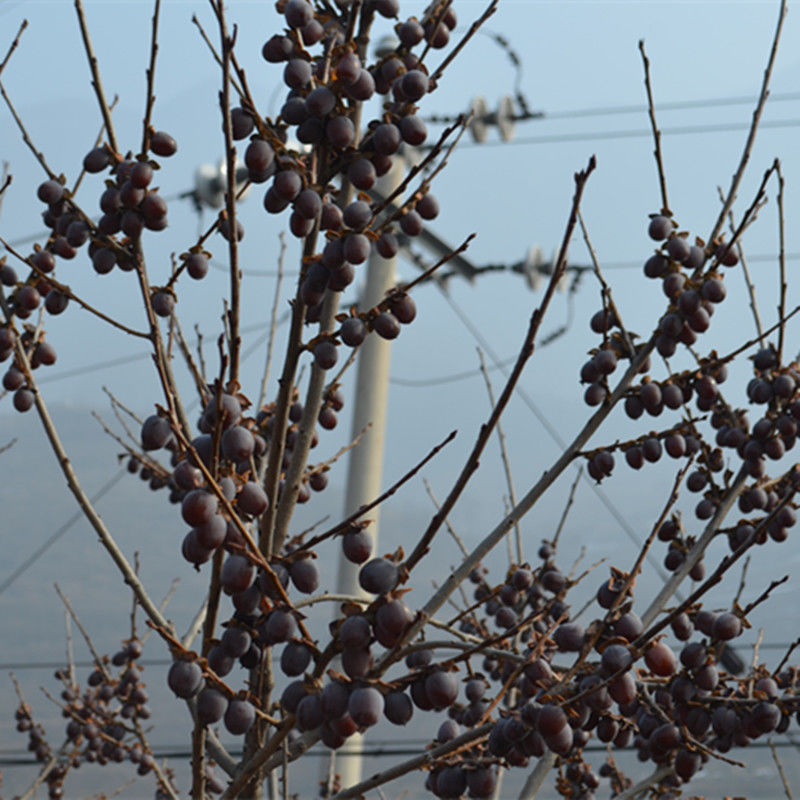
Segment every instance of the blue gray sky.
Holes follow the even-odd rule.
[[[545,119],[518,123],[512,143],[499,142],[496,130],[482,146],[466,137],[433,187],[443,209],[433,228],[454,245],[474,231],[478,233],[467,255],[475,264],[518,262],[533,243],[550,256],[562,238],[573,189],[572,175],[595,153],[599,164],[585,192],[583,215],[627,326],[646,338],[664,307],[660,287],[642,277],[640,266],[653,250],[646,234],[647,215],[660,207],[637,41],[644,38],[650,59],[671,206],[682,229],[705,238],[719,213],[718,186],[727,187],[738,162],[776,23],[777,2],[502,2],[485,29],[504,36],[523,61],[522,92]],[[438,495],[444,495],[489,407],[480,375],[444,383],[437,379],[477,369],[476,341],[434,285],[416,292],[420,315],[394,345],[385,481],[394,479],[454,427],[460,436],[425,472]],[[31,23],[2,79],[37,145],[55,170],[73,179],[101,124],[71,3],[31,0],[0,4],[3,50],[24,16]],[[72,309],[46,326],[60,354],[57,365],[39,373],[46,399],[59,410],[88,488],[96,491],[116,467],[115,450],[87,416],[91,408],[110,416],[101,387],[107,386],[142,415],[160,399],[152,370],[138,343]],[[214,22],[205,3],[170,1],[163,9],[153,122],[177,138],[179,155],[166,161],[156,180],[166,197],[190,188],[197,165],[218,160],[222,150],[217,96],[220,76],[190,17],[196,13],[215,41]],[[115,648],[113,626],[105,624],[94,597],[99,588],[127,611],[127,605],[85,526],[78,526],[1,597],[11,657],[58,658],[63,651],[60,612],[52,614],[50,582],[62,573],[88,622],[109,636],[105,649]],[[572,299],[557,294],[542,333],[569,323],[567,335],[537,351],[520,385],[563,440],[570,440],[587,416],[577,375],[588,349],[598,343],[587,322],[600,305],[598,285],[585,275]],[[113,116],[123,148],[139,149],[150,30],[150,5],[142,2],[86,2],[86,8],[107,95],[120,97]],[[749,204],[765,169],[779,156],[786,179],[786,251],[800,254],[794,223],[798,216],[800,23],[790,8],[760,134],[736,210],[739,216]],[[139,546],[130,511],[149,504],[143,558],[155,585],[165,591],[173,575],[182,579],[173,614],[188,619],[196,582],[178,555],[182,524],[160,499],[134,484],[109,494],[103,504],[129,555]],[[502,360],[515,354],[540,293],[530,292],[518,275],[491,274],[471,284],[453,280],[449,295]],[[29,476],[48,474],[44,518],[18,506],[3,570],[9,573],[72,512],[71,502],[28,418],[21,424],[5,398],[0,414],[7,437],[17,432],[23,453],[0,456],[7,465],[19,457]],[[504,52],[487,36],[478,35],[423,105],[424,113],[458,113],[480,94],[493,107],[514,89],[514,73]],[[3,108],[0,148],[14,178],[0,212],[0,233],[12,241],[42,230],[35,188],[44,177]],[[608,556],[621,567],[633,561],[634,545],[591,490],[583,485],[563,539],[565,566],[585,548],[586,565]],[[280,69],[261,60],[260,47],[280,21],[268,3],[230,2],[229,17],[239,25],[239,55],[264,115],[275,114],[281,104]],[[602,489],[632,530],[644,537],[671,487],[674,464],[664,462],[632,476],[622,463]],[[518,493],[530,486],[561,451],[521,397],[514,397],[504,425]],[[494,442],[452,522],[468,544],[477,542],[502,515],[506,485]],[[776,320],[778,228],[773,182],[768,203],[744,239],[765,324]],[[133,325],[142,325],[128,273],[97,277],[83,254],[59,273],[73,288]],[[257,394],[275,278],[248,274],[244,286],[246,369],[245,391]],[[239,209],[247,232],[241,247],[245,270],[275,271],[282,218],[267,217],[257,188]],[[181,253],[197,236],[198,218],[187,202],[172,201],[167,232],[148,235],[145,244],[154,284],[169,275],[171,253]],[[217,336],[227,275],[213,270],[205,281],[183,286],[178,307],[187,331],[197,322],[210,343]],[[736,269],[727,274],[728,296],[705,339],[724,353],[754,334],[742,277]],[[386,510],[382,535],[388,549],[412,543],[431,506],[418,481]],[[530,555],[560,519],[572,473],[524,521]],[[779,596],[762,618],[776,628],[774,642],[790,639],[797,613]],[[643,432],[618,413],[592,444]],[[321,502],[333,516],[341,509],[344,464]],[[777,549],[754,554],[753,582],[773,574]],[[349,437],[348,407],[336,432],[323,438],[320,448],[331,454]],[[102,188],[100,177],[88,176],[78,196],[91,211]],[[461,29],[484,9],[483,3],[455,0]],[[4,509],[29,493],[7,479],[0,488]],[[27,641],[19,623],[30,614],[48,635]],[[588,263],[586,249],[578,236],[569,250],[571,263]],[[798,560],[791,539],[778,554],[789,570]],[[228,250],[216,236],[208,247],[222,264]],[[131,361],[88,372],[88,366],[127,356]],[[449,542],[441,542],[435,558],[455,561]],[[289,246],[288,275],[297,267],[297,247]],[[316,520],[320,509],[300,513],[298,525]],[[82,557],[91,563],[91,585],[82,579]],[[404,13],[421,14],[423,3],[404,3]],[[730,382],[746,380],[747,364],[740,365]],[[412,279],[416,267],[400,264],[401,278]],[[790,286],[788,308],[798,303],[798,288]],[[788,343],[797,342],[797,325],[789,329]],[[735,406],[747,404],[742,394],[729,398]],[[41,506],[39,490],[27,502]]]

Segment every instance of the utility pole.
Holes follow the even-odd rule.
[[[382,487],[382,473],[391,346],[390,342],[374,334],[367,337],[358,354],[356,386],[351,439],[369,426],[358,444],[349,454],[345,509],[345,515],[350,514],[379,495]],[[385,259],[373,248],[367,267],[366,282],[359,299],[359,309],[369,309],[385,298],[387,292],[395,285],[396,257]],[[341,557],[336,590],[346,594],[362,594],[357,579],[359,566]],[[404,159],[396,157],[392,168],[379,182],[378,191],[385,196],[391,194],[401,182],[404,174]],[[377,543],[379,508],[369,512],[373,521],[367,530],[371,533],[375,550]]]
[[[348,515],[377,497],[381,492],[391,347],[391,342],[372,333],[361,346],[358,355],[356,386],[351,439],[369,426],[357,446],[350,450],[344,514]],[[359,300],[359,309],[369,309],[381,301],[395,284],[396,257],[385,259],[373,248],[367,267],[366,282]],[[358,583],[359,566],[340,555],[336,588],[337,593],[351,596],[364,594]],[[362,759],[359,754],[339,759],[338,769],[344,789],[361,781]],[[399,155],[394,158],[391,170],[379,180],[377,188],[381,195],[388,196],[400,185],[404,176],[405,160]],[[373,538],[373,554],[377,549],[379,508],[370,511],[371,523],[367,529]],[[359,751],[362,746],[362,736],[357,734],[348,739],[348,749]]]

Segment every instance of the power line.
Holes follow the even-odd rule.
[[[278,270],[267,270],[244,268],[240,268],[240,272],[243,276],[262,277],[277,277],[282,273]],[[230,267],[213,258],[212,257],[209,261],[210,266],[220,272],[230,273]]]
[[[759,98],[740,94],[739,96],[718,97],[692,100],[674,101],[655,104],[656,113],[666,111],[754,104]],[[641,104],[595,107],[558,111],[550,113],[545,111],[544,119],[564,119],[615,115],[633,113],[645,113],[649,110],[647,105]],[[768,103],[792,101],[800,100],[800,92],[770,94]]]
[[[148,351],[142,351],[135,354],[95,362],[53,374],[45,374],[37,380],[40,385],[83,375],[117,366],[121,366],[150,358],[152,354]],[[255,323],[240,328],[241,333],[248,333],[256,331],[261,331],[269,327],[269,323]],[[291,312],[286,312],[278,318],[276,325],[280,328],[288,319]],[[263,337],[257,341],[258,345],[263,341]],[[246,352],[252,354],[252,348]],[[197,343],[196,339],[193,344]]]
[[[400,378],[390,378],[390,383],[401,386],[412,388],[418,388],[429,387],[451,383],[478,376],[481,372],[480,368],[466,370],[446,375],[440,375],[432,378],[422,379]],[[499,364],[489,366],[488,369],[494,371],[514,363],[516,359],[516,355],[507,359],[502,360]]]
[[[44,661],[16,661],[0,662],[0,672],[13,671],[17,672],[43,670],[62,670],[66,665],[64,661]],[[768,642],[759,644],[759,650],[787,651],[794,643],[784,642]],[[173,663],[171,659],[154,659],[139,659],[136,664],[147,667],[155,667],[168,666]],[[74,660],[73,665],[77,668],[95,668],[95,662],[87,660]],[[737,648],[746,649],[754,647],[755,643],[737,642]]]
[[[57,670],[62,670],[67,665],[62,661],[39,661],[35,662],[21,661],[0,662],[0,671],[22,671],[48,669]],[[168,666],[172,664],[172,659],[138,659],[135,664],[143,666]],[[75,660],[72,665],[77,668],[94,668],[97,664],[93,661],[85,660]]]
[[[384,746],[364,747],[357,750],[341,749],[336,751],[336,757],[369,757],[408,756],[419,755],[423,743],[416,746],[404,746],[393,742]],[[0,754],[0,766],[7,767],[41,766],[41,762],[21,750],[7,751],[7,755]],[[187,760],[193,756],[190,750],[168,747],[154,748],[153,757],[158,760]],[[738,750],[759,750],[774,747],[778,749],[797,749],[797,744],[789,738],[770,742],[755,741],[750,743],[744,748],[734,748]],[[303,753],[303,757],[330,758],[330,751],[312,747]],[[581,749],[585,752],[607,753],[607,745],[598,742],[587,744]],[[615,748],[615,752],[636,752],[636,748],[630,746],[622,748]],[[241,758],[244,752],[235,750],[228,751],[233,758]],[[430,740],[424,740],[425,745],[430,744]]]
[[[61,526],[15,570],[5,579],[0,584],[0,595],[7,589],[22,575],[62,536],[77,522],[84,517],[83,510],[78,510]],[[90,500],[92,504],[96,503],[118,483],[127,470],[123,468],[116,473]]]
[[[648,106],[642,103],[587,107],[550,112],[523,113],[513,116],[511,121],[518,122],[536,119],[540,121],[611,116],[649,112]],[[719,97],[656,103],[654,112],[659,113],[667,111],[714,108],[742,105],[751,105],[757,103],[758,97],[744,95]],[[800,92],[788,92],[770,95],[768,103],[795,101],[800,100]],[[443,124],[451,124],[459,118],[455,115],[432,115],[424,117],[426,121]]]
[[[525,145],[638,138],[652,138],[652,130],[643,128],[611,131],[599,131],[580,133],[568,133],[532,136],[516,138],[510,141],[494,140],[481,143],[465,141],[459,144],[459,148],[520,146]],[[661,135],[688,135],[742,131],[749,130],[751,126],[750,122],[742,123],[723,123],[702,125],[664,127],[660,128]],[[800,127],[800,119],[784,120],[760,121],[759,129],[772,129]]]

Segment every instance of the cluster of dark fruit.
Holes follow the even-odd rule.
[[[755,544],[764,544],[770,538],[777,542],[783,542],[788,538],[789,530],[796,524],[797,516],[794,505],[791,501],[800,483],[800,473],[794,469],[784,477],[765,486],[761,486],[756,482],[741,493],[738,500],[739,510],[746,514],[756,511],[764,512],[763,516],[740,520],[733,528],[726,530],[731,550],[735,550],[754,537]],[[695,492],[705,491],[705,497],[696,505],[695,514],[700,519],[709,519],[715,511],[718,488],[713,485],[709,488],[709,473],[701,469],[690,473],[686,483],[688,490]]]
[[[141,480],[146,482],[151,490],[156,491],[166,488],[170,488],[170,502],[179,503],[182,496],[181,491],[174,485],[170,471],[153,459],[139,453],[128,456],[126,468],[130,474],[138,474]],[[125,455],[119,458],[124,459]]]
[[[664,566],[668,571],[673,572],[682,566],[689,552],[695,543],[695,538],[686,535],[677,516],[673,515],[662,523],[657,532],[657,538],[661,541],[668,543],[668,551],[664,559]],[[692,567],[688,576],[695,581],[700,581],[705,578],[706,572],[704,561],[700,559]]]
[[[255,476],[267,455],[273,428],[273,406],[264,407],[254,418],[244,418],[242,406],[246,399],[223,392],[220,399],[222,413],[218,413],[216,396],[212,396],[199,420],[200,435],[190,442],[194,452],[181,455],[166,417],[155,414],[145,419],[141,431],[142,452],[129,456],[128,469],[148,482],[151,489],[169,488],[171,502],[181,504],[182,516],[192,528],[183,541],[183,554],[190,563],[197,565],[207,562],[220,545],[234,553],[245,547],[240,525],[248,526],[266,510],[266,494]],[[340,536],[345,554],[356,563],[364,562],[371,551],[371,540],[359,525]],[[306,503],[312,491],[321,492],[328,486],[328,464],[308,465],[299,487],[297,503]],[[325,392],[317,421],[324,430],[333,430],[338,422],[337,413],[345,406],[341,389],[333,385]],[[283,470],[289,466],[304,406],[296,399],[289,409],[289,424],[284,441]],[[215,461],[220,475],[219,487],[236,512],[235,521],[220,504],[218,498],[210,489],[195,457],[210,471]],[[151,454],[163,448],[171,453],[171,469],[163,467]],[[218,419],[219,423],[219,449],[213,453]],[[319,438],[314,430],[310,447],[315,448]]]
[[[562,764],[556,782],[557,789],[563,797],[586,798],[592,797],[594,791],[600,787],[600,776],[605,776],[602,766],[598,774],[586,763],[581,759],[576,759]]]
[[[782,367],[777,349],[767,345],[752,357],[755,375],[746,388],[750,403],[766,407],[763,416],[751,428],[746,413],[727,404],[720,387],[727,379],[727,366],[714,356],[701,360],[698,369],[672,375],[660,384],[648,377],[628,391],[624,405],[627,416],[638,420],[645,412],[654,418],[666,409],[677,410],[695,398],[698,411],[710,413],[710,424],[716,432],[714,446],[703,442],[690,422],[660,433],[651,433],[625,444],[587,453],[588,472],[597,482],[610,475],[614,467],[614,450],[621,449],[629,466],[635,469],[659,460],[664,450],[673,458],[697,457],[697,468],[687,477],[687,489],[703,495],[693,510],[697,519],[704,522],[714,516],[724,491],[713,477],[725,468],[724,448],[735,450],[754,483],[739,496],[739,509],[746,514],[758,510],[772,516],[741,520],[727,532],[732,551],[753,539],[762,544],[769,538],[784,542],[797,517],[791,498],[796,490],[797,474],[771,482],[766,475],[766,459],[779,460],[795,445],[800,417],[800,368],[794,363]],[[644,266],[647,276],[664,278],[664,290],[671,303],[659,326],[657,347],[664,357],[673,354],[677,340],[692,344],[694,334],[705,330],[714,303],[721,302],[726,294],[719,275],[710,270],[704,275],[701,270],[709,254],[699,243],[691,247],[684,236],[676,235],[669,218],[659,215],[652,218],[649,229],[651,237],[665,244]],[[603,309],[592,316],[591,329],[604,337],[603,345],[581,369],[581,379],[589,384],[585,399],[591,406],[603,402],[609,393],[605,378],[615,370],[618,358],[626,353],[622,335],[612,331],[620,324],[613,310]],[[680,568],[696,539],[683,534],[675,518],[667,520],[658,532],[660,540],[670,543],[664,564],[671,571]],[[716,248],[714,265],[732,266],[738,261],[732,249],[723,243]],[[691,578],[702,581],[706,571],[702,561],[692,567]],[[681,272],[683,266],[695,270],[689,279]]]
[[[722,276],[712,268],[703,273],[702,269],[709,257],[709,252],[700,244],[690,245],[686,234],[676,234],[672,220],[662,215],[655,215],[651,220],[648,231],[652,239],[663,242],[662,246],[645,264],[644,270],[646,277],[662,279],[662,287],[669,304],[666,312],[659,322],[655,344],[659,353],[666,358],[675,354],[679,342],[689,346],[697,342],[697,335],[708,330],[715,305],[722,302],[727,296]],[[609,334],[619,323],[615,313],[608,308],[594,314],[590,323],[592,330],[604,336],[604,345],[581,369],[581,382],[589,384],[584,395],[587,404],[593,406],[601,404],[608,395],[606,378],[616,369],[618,358],[630,356],[622,336]],[[635,398],[641,403],[632,401],[631,417],[636,418],[645,410],[656,416],[663,407],[677,408],[687,399],[679,400],[677,386],[664,397]],[[721,242],[717,247],[713,265],[733,266],[739,261],[733,248]],[[684,267],[694,272],[688,276],[682,271]],[[648,372],[649,361],[640,371]]]
[[[28,319],[42,304],[43,297],[46,312],[55,315],[62,313],[68,305],[68,297],[53,286],[44,273],[52,272],[55,267],[55,260],[52,253],[38,249],[30,258],[31,263],[38,268],[38,272],[32,271],[25,281],[21,280],[15,270],[3,260],[0,270],[0,283],[13,290],[7,300],[7,306],[12,316],[20,320]],[[5,346],[2,351],[8,357]]]
[[[16,728],[19,733],[28,732],[28,750],[33,753],[38,761],[43,762],[47,761],[51,754],[51,750],[46,738],[46,734],[44,728],[40,725],[35,723],[32,716],[30,707],[22,702],[15,712]]]
[[[137,661],[142,655],[142,643],[134,637],[109,659],[105,657],[89,675],[84,690],[70,678],[69,670],[59,669],[55,676],[61,683],[62,716],[68,720],[65,732],[69,746],[47,774],[49,797],[55,800],[63,796],[63,784],[70,769],[76,769],[85,763],[107,764],[128,761],[137,765],[137,774],[144,776],[152,772],[156,762],[137,732],[138,722],[151,718],[151,712],[147,704],[148,696]],[[16,712],[17,730],[29,732],[29,747],[41,763],[49,761],[52,754],[43,729],[34,724],[27,706],[23,703]],[[118,668],[117,675],[113,674],[112,667]]]
[[[314,646],[298,635],[295,613],[282,602],[291,584],[300,593],[311,594],[319,587],[319,573],[312,559],[304,557],[273,565],[273,576],[257,572],[243,556],[231,555],[223,564],[221,579],[223,590],[232,595],[236,611],[219,641],[214,643],[207,657],[208,675],[197,660],[176,660],[169,673],[169,685],[180,698],[197,697],[198,716],[205,725],[222,721],[232,734],[244,734],[255,720],[256,712],[250,700],[233,692],[219,680],[231,672],[237,658],[243,667],[251,669],[259,663],[264,649],[284,644],[279,660],[281,671],[292,679],[306,672],[317,654]],[[337,635],[344,672],[353,682],[366,677],[373,663],[369,645],[373,637],[386,648],[393,646],[412,619],[411,611],[402,600],[390,597],[399,580],[398,566],[390,559],[376,558],[363,565],[358,576],[363,590],[381,596],[373,616],[352,615],[341,621]],[[312,724],[322,709],[322,697],[346,686],[337,682],[325,693],[307,691],[303,680],[289,684],[284,693],[284,708],[290,713],[297,713],[297,724],[300,731],[318,728],[322,720]],[[350,707],[355,725],[348,735],[375,723],[383,710],[383,697],[377,690],[357,693],[355,682],[344,693],[345,710]],[[374,707],[373,691],[380,703],[375,719],[370,718],[369,709]],[[280,582],[282,591],[276,589],[274,577]],[[334,740],[323,735],[327,744]]]
[[[469,579],[476,584],[474,595],[476,602],[483,602],[483,611],[492,618],[496,628],[502,631],[513,629],[527,616],[546,612],[545,616],[533,623],[534,629],[540,633],[546,631],[549,624],[563,616],[569,609],[561,600],[569,586],[569,580],[552,560],[553,552],[548,544],[544,544],[539,552],[544,564],[536,571],[525,564],[510,571],[504,584],[498,587],[491,587],[485,580],[479,569],[474,570]],[[485,633],[482,627],[473,623],[462,625],[462,631],[478,635]]]
[[[229,696],[219,688],[219,684],[207,683],[204,677],[202,668],[197,662],[182,660],[174,661],[168,673],[168,683],[173,692],[180,698],[196,698],[196,711],[198,720],[205,725],[212,725],[224,719],[225,728],[234,735],[241,735],[247,732],[256,720],[256,709],[245,697]],[[246,651],[250,646],[250,637],[244,630],[233,627],[226,629],[226,634],[233,632],[235,636],[226,638],[223,634],[223,646],[225,655],[232,660],[231,652],[235,652],[242,656],[241,647],[243,643]]]
[[[141,431],[142,454],[129,459],[129,469],[148,481],[153,489],[170,487],[170,500],[181,504],[182,517],[192,528],[183,541],[183,554],[190,563],[197,565],[205,563],[220,545],[233,552],[246,545],[239,525],[249,525],[267,509],[267,496],[255,476],[268,451],[273,419],[270,407],[266,407],[254,418],[244,418],[241,404],[247,401],[233,394],[221,393],[218,408],[216,394],[209,400],[199,422],[201,434],[191,441],[192,452],[181,454],[167,419],[157,413],[144,420]],[[326,392],[318,417],[319,426],[329,431],[337,426],[337,413],[345,405],[341,390],[333,386]],[[297,502],[308,502],[311,491],[322,491],[328,486],[327,465],[309,466],[301,482]],[[297,436],[297,426],[303,414],[303,405],[295,400],[289,411],[289,424],[284,442],[283,469],[288,468]],[[198,461],[210,471],[215,462],[220,473],[219,488],[236,512],[235,520],[221,507],[218,498],[208,486]],[[171,473],[162,468],[149,454],[160,449],[171,451]],[[314,430],[311,447],[317,446],[318,438]],[[215,453],[215,440],[219,447]]]
[[[341,314],[337,318],[341,328],[332,334],[320,337],[309,344],[317,365],[323,369],[331,369],[338,361],[337,340],[350,347],[358,347],[363,343],[370,331],[374,331],[382,338],[389,340],[395,339],[400,333],[402,325],[410,324],[417,316],[416,305],[410,295],[400,290],[394,292],[384,301],[374,308],[366,312],[357,313],[353,308],[352,314]],[[310,308],[305,320],[310,322],[315,320],[315,316],[322,306],[318,305]],[[315,270],[313,263],[309,269],[309,275]]]
[[[398,207],[391,206],[381,215],[382,206],[367,194],[378,178],[391,170],[394,158],[403,145],[419,146],[428,134],[414,104],[434,88],[424,64],[411,51],[422,42],[443,48],[456,21],[454,11],[431,7],[422,23],[413,18],[395,26],[400,44],[368,69],[352,44],[344,40],[347,18],[317,11],[307,0],[290,0],[283,9],[287,29],[264,44],[263,55],[267,62],[284,65],[283,80],[290,91],[274,125],[255,117],[252,109],[237,108],[232,111],[233,136],[238,140],[252,136],[244,157],[251,182],[272,181],[263,199],[267,212],[276,214],[291,208],[289,228],[296,237],[307,237],[316,227],[327,234],[319,255],[309,260],[301,286],[301,296],[308,309],[307,320],[316,320],[326,291],[340,292],[354,281],[356,266],[367,261],[374,247],[381,256],[389,259],[398,253],[400,236],[417,236],[425,223],[439,215],[438,201],[424,186]],[[309,182],[305,157],[284,145],[290,130],[300,143],[326,154],[330,168],[313,183]],[[383,116],[368,122],[360,139],[355,124],[357,105],[376,94],[386,96]],[[395,309],[386,309],[374,319],[374,330],[389,339],[398,335],[397,319],[389,319]],[[339,175],[360,194],[346,205],[335,201],[336,189],[331,182]],[[396,2],[377,2],[374,9],[383,16],[395,17],[399,11]],[[351,340],[364,336],[353,321],[346,329]],[[322,50],[317,56],[307,50],[320,43]]]
[[[77,206],[61,179],[52,178],[39,186],[37,194],[40,200],[49,206],[42,216],[46,226],[53,231],[46,248],[35,251],[29,260],[39,273],[51,273],[56,267],[55,257],[72,260],[84,244],[89,244],[89,254],[94,270],[99,274],[107,274],[117,265],[124,270],[132,270],[134,262],[130,245],[139,239],[144,229],[160,231],[167,227],[167,205],[157,190],[149,188],[159,164],[144,155],[135,160],[114,154],[106,144],[90,151],[83,160],[84,169],[89,173],[112,172],[98,203],[103,214],[96,225]],[[156,132],[150,136],[150,149],[156,155],[163,157],[171,156],[178,150],[175,141],[165,132]],[[120,233],[128,240],[113,238]]]
[[[351,613],[336,625],[334,634],[343,672],[322,687],[307,678],[288,684],[280,700],[284,711],[295,715],[298,732],[318,730],[323,743],[332,748],[340,747],[351,734],[374,725],[382,716],[394,724],[407,725],[415,711],[448,711],[435,736],[437,743],[449,742],[465,729],[479,725],[487,715],[490,700],[486,697],[489,681],[480,674],[471,674],[462,685],[466,702],[458,703],[460,683],[450,662],[434,663],[433,652],[421,644],[411,649],[405,661],[409,674],[390,683],[371,683],[369,678],[375,644],[388,648],[396,646],[414,615],[402,599],[393,594],[399,578],[397,568],[389,559],[374,559],[363,566],[358,577],[363,590],[380,596],[366,611]],[[526,605],[549,611],[530,623],[537,637],[553,622],[552,613],[562,618],[567,608],[554,597],[547,604],[544,593],[564,592],[568,583],[552,561],[552,547],[543,546],[544,566],[535,572],[525,565],[510,570],[505,584],[496,591],[489,590],[479,569],[472,578],[476,583],[476,599],[486,602],[486,609],[504,631],[514,628]],[[490,745],[435,764],[429,775],[425,786],[438,797],[458,797],[467,792],[475,798],[492,796],[497,780],[496,766],[502,760],[514,766],[527,758],[516,759],[509,752],[499,755]],[[548,662],[539,658],[522,676],[521,687],[527,699],[538,691],[542,677],[553,675]],[[501,664],[487,659],[483,665],[490,680],[505,681],[516,664],[512,659]],[[484,622],[463,620],[462,630],[487,634]],[[556,637],[564,647],[573,648],[568,627],[562,625]],[[286,668],[285,652],[280,664],[287,675],[294,674]],[[506,723],[498,722],[493,742]],[[501,609],[508,609],[512,616],[507,620]],[[497,610],[488,606],[498,601]]]
[[[685,425],[660,432],[651,432],[620,446],[623,450],[626,462],[630,467],[637,470],[642,468],[646,462],[655,463],[660,460],[664,451],[671,457],[676,459],[697,454],[701,448],[700,442],[693,434],[688,432]],[[598,482],[611,475],[615,464],[613,452],[614,448],[605,447],[586,455],[587,461],[587,470],[590,476]]]
[[[11,356],[17,334],[13,326],[14,319],[25,320],[42,305],[49,314],[60,315],[69,305],[69,296],[51,274],[55,272],[58,258],[71,259],[77,255],[78,249],[88,242],[89,255],[96,273],[107,274],[117,263],[123,270],[131,270],[135,262],[132,247],[144,229],[163,230],[166,226],[166,203],[156,190],[148,190],[158,164],[145,160],[124,160],[113,155],[107,146],[94,148],[83,160],[86,172],[101,172],[110,168],[114,177],[108,181],[99,203],[104,213],[96,226],[75,203],[61,178],[51,178],[38,186],[37,197],[48,206],[42,217],[51,234],[44,249],[37,245],[27,261],[32,270],[24,280],[4,260],[0,265],[0,283],[14,290],[6,301],[11,315],[0,332],[0,363]],[[12,366],[3,377],[4,388],[14,392],[14,406],[19,411],[28,411],[33,405],[33,393],[28,389],[18,366]],[[56,363],[56,350],[41,335],[29,354],[32,367]],[[150,137],[150,148],[155,155],[170,156],[178,147],[168,134],[157,132]],[[120,240],[114,237],[120,232],[129,238]],[[21,335],[30,338],[31,330]]]
[[[690,245],[687,234],[676,234],[672,219],[661,215],[654,215],[647,230],[651,238],[664,244],[645,264],[644,272],[647,277],[662,280],[662,288],[670,303],[669,309],[659,323],[656,347],[662,356],[669,357],[675,353],[678,343],[693,345],[698,335],[708,330],[715,305],[723,301],[726,293],[722,277],[714,268],[719,265],[730,267],[738,263],[738,257],[734,248],[720,241],[715,248],[706,248],[699,239],[695,245]],[[706,261],[713,256],[712,268],[702,274]],[[693,272],[689,277],[682,271],[684,267]]]
[[[489,701],[486,695],[491,682],[512,689],[504,695],[504,707],[485,744],[472,746],[467,754],[436,764],[425,786],[439,797],[487,796],[493,786],[495,765],[524,766],[549,750],[562,758],[558,787],[563,796],[592,797],[599,777],[583,760],[582,749],[592,736],[618,747],[635,746],[640,759],[674,768],[661,784],[661,791],[672,791],[691,778],[706,760],[708,746],[723,751],[769,734],[786,731],[798,707],[796,670],[786,670],[773,678],[761,667],[752,685],[728,675],[715,663],[725,645],[743,632],[744,622],[737,610],[717,614],[694,607],[674,617],[670,626],[676,638],[686,643],[677,654],[664,640],[648,641],[640,618],[633,612],[630,588],[623,596],[623,577],[617,572],[598,589],[597,601],[609,614],[586,628],[568,620],[568,608],[562,599],[570,584],[552,563],[552,547],[545,542],[541,554],[545,561],[540,569],[511,568],[505,583],[487,595],[485,577],[479,569],[473,577],[478,601],[484,598],[489,615],[499,612],[488,604],[510,595],[539,586],[533,602],[516,601],[540,610],[539,615],[511,631],[529,641],[530,653],[527,661],[516,656],[484,658],[483,673],[471,673],[464,683],[466,703],[457,703],[458,683],[454,674],[433,663],[430,650],[410,652],[405,664],[414,671],[384,696],[384,716],[393,721],[410,719],[414,708],[448,710],[448,718],[440,727],[435,740],[442,743],[487,720]],[[284,694],[284,701],[297,711],[296,696],[308,689],[299,681]],[[553,663],[557,655],[579,654],[574,669]],[[622,780],[617,770],[600,768],[599,776]],[[481,621],[470,623],[469,629],[488,637]],[[508,648],[508,640],[494,642],[495,648]],[[543,602],[546,591],[557,596]],[[322,712],[323,724],[333,725]],[[326,687],[320,701],[324,709],[326,693]]]
[[[128,721],[136,722],[150,718],[151,710],[147,704],[148,694],[142,679],[141,668],[135,663],[142,655],[142,644],[136,639],[132,639],[110,659],[110,665],[119,669],[119,675],[113,675],[108,662],[100,665],[88,675],[86,692],[81,693],[79,687],[66,684],[62,694],[69,720],[66,727],[66,738],[75,745],[75,751],[84,761],[103,765],[111,762],[120,763],[127,759],[136,764],[139,775],[145,775],[152,771],[154,762],[151,754],[144,751]]]
[[[37,761],[44,764],[50,761],[52,754],[51,747],[47,740],[45,730],[41,725],[34,722],[29,706],[22,702],[15,712],[16,728],[18,732],[28,732],[28,750],[33,753]],[[70,766],[78,767],[80,760],[76,755],[70,759],[62,758],[47,772],[46,783],[50,800],[60,800],[64,795],[63,785]]]
[[[410,649],[405,659],[408,674],[389,683],[370,680],[374,647],[392,648],[401,642],[404,632],[413,619],[413,613],[396,592],[399,575],[397,566],[390,559],[378,558],[366,563],[360,570],[359,581],[363,589],[378,596],[368,609],[351,613],[334,625],[334,645],[341,658],[342,673],[329,672],[331,680],[323,685],[308,677],[289,683],[281,697],[281,706],[286,713],[294,715],[297,732],[317,731],[326,747],[338,748],[353,734],[375,725],[382,717],[396,725],[408,725],[414,714],[414,710],[448,712],[448,717],[440,726],[435,738],[440,744],[449,741],[460,734],[460,723],[475,725],[488,708],[488,701],[483,698],[488,684],[480,677],[469,678],[464,687],[469,706],[457,703],[460,684],[451,662],[433,663],[433,652],[421,644]],[[427,785],[437,796],[455,797],[468,790],[471,797],[490,797],[496,781],[495,759],[484,760],[471,756],[448,762],[437,763],[430,773]],[[283,657],[280,664],[286,673]]]
[[[55,348],[45,340],[43,334],[30,327],[26,326],[21,335],[20,342],[26,354],[29,365],[32,370],[44,365],[49,366],[56,362],[57,356]],[[2,385],[5,390],[13,393],[13,404],[15,409],[20,412],[27,412],[33,405],[35,400],[33,391],[29,387],[20,363],[15,358],[12,364],[3,375]],[[2,327],[0,331],[0,362],[7,360],[13,354],[17,335],[11,327]],[[33,338],[38,335],[38,339]]]

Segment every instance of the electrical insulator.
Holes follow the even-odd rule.
[[[217,165],[202,164],[195,170],[194,195],[198,203],[215,209],[222,208],[225,203],[225,193],[227,186],[227,166],[225,160],[221,160]],[[249,191],[249,187],[241,196],[239,193],[246,183],[248,178],[248,169],[242,164],[237,162],[235,178],[235,189],[238,200],[243,200]]]

